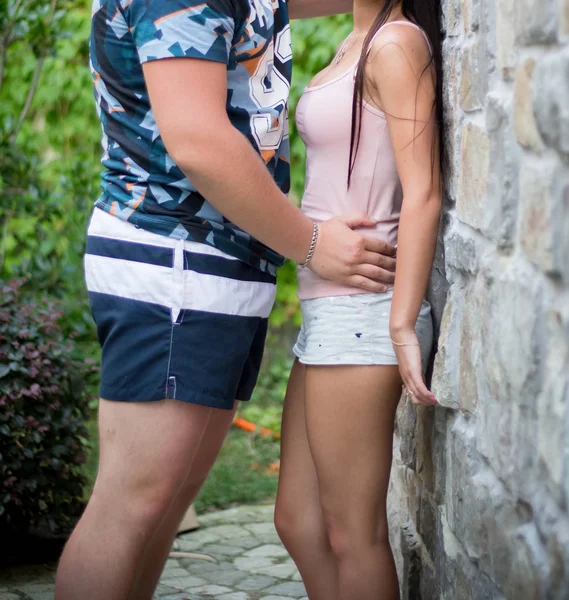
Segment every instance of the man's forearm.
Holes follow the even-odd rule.
[[[173,158],[205,198],[227,218],[249,234],[281,254],[298,262],[306,259],[313,232],[313,222],[290,202],[275,184],[268,170],[244,136],[231,126],[209,130],[206,137],[192,136],[193,142],[184,146]]]
[[[353,0],[289,0],[289,9],[291,19],[298,19],[323,16],[327,16],[352,12],[353,8]]]

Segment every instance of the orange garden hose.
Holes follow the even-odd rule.
[[[245,431],[253,433],[255,432],[264,437],[273,437],[273,439],[278,440],[281,438],[280,434],[269,429],[268,428],[260,427],[254,423],[240,417],[235,417],[233,423],[237,427]]]

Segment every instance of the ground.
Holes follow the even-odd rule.
[[[166,566],[156,596],[162,600],[307,600],[305,590],[297,570],[277,536],[273,523],[274,505],[244,506],[199,516],[200,530],[178,536],[172,552],[201,554],[213,558],[215,562],[196,558],[170,558]],[[0,600],[52,600],[55,565],[20,567],[0,572]]]

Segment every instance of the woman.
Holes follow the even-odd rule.
[[[304,324],[294,349],[297,359],[291,374],[283,416],[281,471],[275,518],[279,535],[299,568],[311,600],[391,600],[399,597],[397,576],[388,537],[386,501],[392,455],[394,419],[403,384],[416,404],[434,405],[438,402],[424,384],[423,371],[433,341],[430,308],[424,299],[433,259],[441,206],[439,126],[442,120],[438,4],[435,0],[354,0],[354,28],[330,65],[314,78],[299,103],[296,122],[307,147],[307,184],[301,208],[316,222],[347,211],[361,211],[378,220],[374,234],[398,247],[396,283],[386,294],[371,294],[329,282],[300,267],[298,287]]]

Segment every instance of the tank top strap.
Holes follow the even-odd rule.
[[[432,48],[431,43],[427,35],[423,29],[417,25],[408,21],[401,21],[393,21],[383,24],[375,34],[372,39],[368,49],[368,55],[370,53],[374,42],[377,37],[384,28],[393,25],[403,25],[415,28],[421,33],[426,41],[430,53],[432,54]]]

